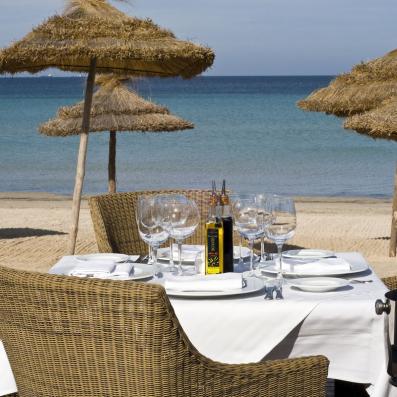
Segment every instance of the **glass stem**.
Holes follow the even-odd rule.
[[[169,263],[171,268],[175,267],[174,266],[173,253],[173,240],[174,239],[170,238],[170,259]]]
[[[250,256],[250,272],[253,272],[254,268],[253,264],[254,250],[254,241],[256,240],[249,240]]]
[[[148,257],[148,262],[146,263],[150,264],[154,264],[153,263],[152,248],[150,244],[149,246]]]
[[[263,235],[261,238],[261,258],[260,262],[265,262],[265,255],[264,242],[265,238]]]
[[[239,253],[239,263],[240,265],[243,264],[242,250],[243,242],[243,237],[240,235]]]
[[[182,241],[177,241],[178,247],[178,260],[179,270],[178,268],[179,274],[183,275],[182,274],[183,272],[182,265]]]
[[[151,246],[151,252],[152,264],[154,267],[154,274],[157,275],[160,271],[160,270],[157,263],[157,252],[158,246]]]
[[[283,276],[282,261],[282,251],[283,243],[275,243],[277,244],[277,248],[279,261],[279,267],[277,275],[277,279],[283,280]]]

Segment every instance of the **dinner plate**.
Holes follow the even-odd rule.
[[[214,291],[185,291],[166,289],[167,295],[175,297],[196,298],[224,297],[232,296],[245,295],[260,291],[264,288],[264,281],[256,277],[245,277],[246,284],[243,288],[239,289],[235,289]]]
[[[100,261],[118,263],[127,261],[129,258],[129,256],[124,254],[108,253],[98,253],[94,254],[91,254],[75,256],[76,260],[84,262],[96,261]]]
[[[153,278],[154,274],[153,266],[151,265],[138,263],[134,263],[134,272],[128,276],[112,276],[112,275],[104,277],[94,277],[98,279],[113,280],[125,281],[136,280],[143,280]],[[70,265],[59,265],[54,267],[50,270],[49,274],[65,275],[69,275],[71,270],[74,268]],[[94,278],[93,276],[89,278]]]
[[[205,248],[204,245],[182,245],[182,261],[186,263],[194,263],[196,257],[199,252],[204,252]],[[170,261],[170,247],[164,247],[157,250],[158,260],[163,261]],[[242,259],[248,259],[250,255],[250,250],[246,247],[242,247]],[[234,258],[238,259],[240,255],[240,246],[234,246]],[[176,261],[178,260],[178,254],[177,250],[174,245],[173,256],[173,260]]]
[[[283,271],[283,275],[287,277],[300,277],[298,278],[315,276],[324,277],[340,276],[360,273],[365,271],[370,267],[365,263],[350,263],[350,270],[338,270],[332,269],[332,265],[329,266],[329,272],[326,273],[322,271],[317,273],[312,271],[302,272],[297,273],[288,271]],[[267,274],[265,273],[276,275],[279,271],[279,266],[277,261],[269,261],[269,263],[266,267],[262,268],[262,273]]]
[[[303,291],[310,292],[326,292],[333,291],[348,285],[349,284],[348,280],[340,279],[342,278],[324,277],[312,277],[308,278],[302,278],[290,280],[288,281],[288,285],[299,289]]]
[[[335,253],[331,251],[326,250],[312,249],[299,249],[295,250],[291,250],[283,252],[283,257],[294,259],[319,259],[333,257],[335,256]]]

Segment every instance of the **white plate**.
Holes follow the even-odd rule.
[[[129,256],[124,254],[106,253],[99,253],[95,254],[91,254],[75,256],[76,260],[84,262],[96,261],[100,261],[118,263],[127,261],[129,258]]]
[[[287,277],[300,277],[298,278],[315,276],[324,277],[338,276],[354,274],[366,271],[368,269],[368,265],[365,263],[350,263],[350,270],[340,271],[342,270],[333,270],[331,264],[329,268],[329,272],[325,273],[324,272],[318,273],[307,271],[309,272],[301,272],[297,273],[293,272],[283,271],[283,275]],[[269,265],[262,269],[262,273],[266,273],[270,274],[277,275],[279,268],[278,263],[272,262],[274,261],[269,261]]]
[[[205,248],[204,245],[182,245],[182,261],[188,263],[188,262],[193,263],[196,257],[199,252],[204,252]],[[163,261],[170,261],[170,247],[164,247],[159,249],[158,250],[158,260]],[[250,255],[250,250],[246,247],[242,247],[242,255],[243,259],[248,259]],[[239,246],[234,246],[234,258],[238,259],[240,254],[240,250]],[[177,250],[174,245],[173,256],[174,261],[178,261],[178,255]]]
[[[291,250],[283,252],[283,256],[287,258],[300,259],[316,259],[327,258],[335,256],[335,253],[331,251],[315,249],[301,249],[297,250]]]
[[[253,293],[259,291],[264,288],[264,281],[256,277],[249,277],[245,279],[246,281],[246,286],[240,289],[233,290],[207,291],[188,291],[170,290],[166,290],[167,295],[176,297],[197,298],[223,297],[231,296],[244,295]]]
[[[289,280],[287,284],[291,286],[307,292],[326,292],[333,291],[337,289],[348,285],[349,284],[348,280],[340,279],[342,278],[322,277],[312,277],[310,278],[304,278]]]
[[[89,277],[94,278],[108,280],[128,281],[135,280],[140,280],[149,279],[154,276],[153,266],[147,264],[135,263],[134,266],[134,272],[129,276],[112,276],[112,275],[104,277]],[[70,270],[72,270],[73,266],[59,266],[51,269],[49,273],[52,274],[65,275],[69,275]]]

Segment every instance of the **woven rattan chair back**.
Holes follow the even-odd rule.
[[[216,363],[199,354],[189,341],[181,328],[163,288],[158,285],[145,283],[87,279],[19,271],[0,267],[0,337],[4,344],[18,387],[19,397],[217,397],[263,397],[267,396],[292,397],[324,397],[328,362],[326,358],[320,356],[242,365],[231,365]]]
[[[137,204],[137,198],[141,195],[170,194],[182,194],[195,201],[199,209],[201,217],[201,221],[194,234],[186,240],[186,244],[204,244],[204,240],[205,222],[208,214],[210,191],[200,190],[165,190],[163,191],[143,191],[122,193],[108,194],[90,197],[89,204],[98,248],[100,252],[112,252],[128,254],[135,254],[146,255],[148,250],[147,246],[140,237],[135,217],[135,213]]]

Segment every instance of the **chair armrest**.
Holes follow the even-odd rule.
[[[386,277],[381,279],[381,280],[386,286],[389,290],[392,290],[397,289],[397,276],[392,276],[390,277]]]
[[[279,360],[272,360],[261,363],[232,365],[211,362],[214,368],[206,368],[210,371],[206,378],[205,384],[199,384],[198,387],[202,389],[203,393],[197,393],[197,396],[203,396],[207,395],[223,397],[295,397],[299,396],[306,397],[325,397],[326,393],[326,385],[329,361],[325,356],[311,356],[302,358]]]

